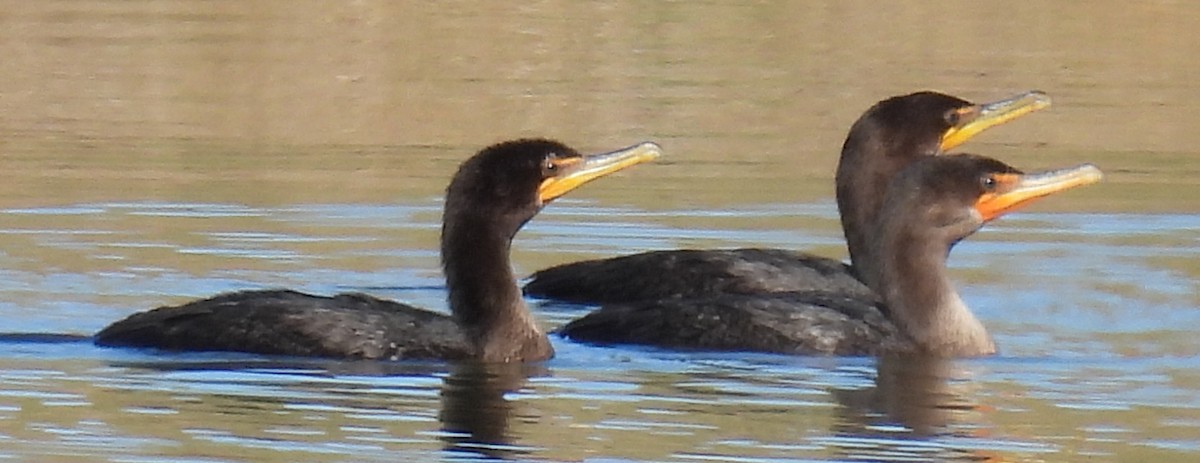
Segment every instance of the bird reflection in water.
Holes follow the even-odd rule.
[[[839,406],[836,410],[836,421],[829,446],[840,450],[847,459],[877,461],[1004,461],[996,450],[983,448],[980,443],[981,431],[987,428],[986,417],[989,409],[973,398],[972,369],[958,360],[929,356],[897,355],[879,357],[874,387],[856,390],[834,390],[833,395]]]
[[[445,450],[450,453],[466,452],[494,459],[511,460],[525,460],[538,449],[513,444],[514,437],[509,429],[509,420],[515,416],[532,419],[537,417],[514,412],[514,404],[506,398],[506,394],[518,392],[530,377],[547,375],[547,369],[537,364],[465,362],[453,365],[450,374],[445,378],[441,392],[442,406],[440,417],[442,428],[441,438],[445,444]]]

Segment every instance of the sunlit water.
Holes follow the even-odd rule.
[[[545,364],[489,369],[436,362],[353,362],[105,349],[63,336],[0,337],[0,461],[447,461],[491,459],[562,461],[1195,461],[1200,455],[1200,169],[1200,61],[1196,28],[1200,9],[1188,3],[1093,2],[1086,8],[1054,2],[967,4],[947,1],[884,6],[875,2],[538,2],[515,8],[492,2],[180,2],[43,1],[0,4],[0,332],[87,335],[132,312],[230,290],[287,287],[319,293],[362,291],[445,311],[445,294],[436,253],[442,190],[457,163],[487,143],[516,136],[552,135],[590,152],[656,139],[668,153],[659,161],[601,180],[553,203],[519,234],[512,257],[519,275],[560,262],[656,249],[759,246],[799,249],[834,257],[845,256],[831,196],[835,155],[850,123],[874,101],[930,87],[982,102],[1037,87],[1054,97],[1053,108],[988,132],[963,147],[1030,169],[1094,162],[1107,172],[1105,182],[1056,196],[990,225],[955,248],[949,263],[959,291],[1000,343],[1001,356],[938,363],[602,348],[553,339],[558,356]],[[532,301],[538,319],[550,330],[592,308]]]
[[[1200,452],[1200,361],[1191,327],[1199,323],[1192,278],[1155,268],[1156,257],[1197,259],[1195,246],[1169,240],[1200,228],[1195,216],[1027,213],[1001,221],[958,247],[950,259],[964,296],[992,330],[1005,353],[1001,357],[878,371],[875,360],[664,352],[651,349],[597,348],[556,339],[556,359],[515,371],[483,372],[437,363],[333,362],[222,354],[179,354],[99,348],[59,339],[0,342],[0,457],[139,461],[148,456],[197,461],[368,461],[484,458],[571,460],[594,457],[679,461],[789,461],[815,459],[1056,459],[1066,456],[1179,458]],[[417,249],[372,249],[382,236],[436,228],[436,204],[396,205],[333,204],[267,208],[212,204],[119,203],[3,211],[20,223],[33,216],[68,228],[2,230],[4,238],[31,237],[34,246],[71,251],[93,259],[126,261],[155,248],[182,256],[211,255],[234,262],[226,272],[203,278],[155,266],[76,275],[52,271],[5,271],[5,294],[36,293],[26,302],[1,304],[9,330],[88,334],[131,310],[226,290],[282,285],[323,293],[356,289],[444,310],[444,289],[436,278],[436,255]],[[521,234],[519,257],[584,247],[603,255],[698,237],[729,247],[757,243],[794,248],[835,237],[782,231],[742,233],[727,229],[687,230],[653,224],[662,217],[696,212],[608,209],[607,214],[641,218],[642,225],[587,225],[581,221],[597,207],[577,200],[552,205]],[[124,215],[189,221],[248,215],[281,227],[272,232],[202,232],[192,245],[155,242],[116,228],[84,224],[119,222]],[[314,270],[321,263],[380,256],[418,262],[413,268],[372,271]],[[742,214],[833,220],[832,204],[759,206]],[[536,312],[549,328],[587,312],[588,307],[542,304]],[[1149,228],[1166,243],[1131,247],[1113,245]],[[280,262],[295,264],[296,271],[253,270]],[[320,230],[352,230],[331,237]],[[335,248],[317,255],[313,247]]]

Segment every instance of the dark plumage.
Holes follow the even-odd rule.
[[[352,293],[326,297],[285,290],[263,290],[228,293],[174,307],[166,307],[135,314],[110,326],[96,335],[96,342],[101,345],[150,347],[180,351],[216,350],[303,356],[385,359],[418,358],[462,359],[472,357],[474,350],[455,321],[446,315],[362,294]]]
[[[816,354],[875,354],[886,344],[900,342],[893,349],[903,349],[908,345],[895,326],[871,299],[818,291],[782,292],[762,295],[720,294],[709,297],[689,299],[671,298],[608,305],[562,327],[558,333],[565,337],[589,343],[646,345],[674,349],[726,351],[751,351],[799,355]]]
[[[594,303],[626,302],[671,297],[696,297],[726,293],[753,294],[820,290],[867,298],[872,291],[860,282],[855,271],[838,260],[785,250],[751,248],[727,250],[687,250],[657,251],[607,259],[591,260],[561,265],[535,272],[524,288],[527,295],[573,302]],[[892,176],[917,159],[938,154],[962,143],[981,131],[1049,105],[1049,99],[1042,92],[1030,92],[992,103],[977,105],[955,97],[934,92],[918,92],[881,101],[865,112],[852,126],[842,149],[836,178],[838,206],[853,266],[866,257],[865,230],[873,220],[882,201],[883,192]]]
[[[756,351],[795,354],[877,355],[886,352],[918,352],[946,356],[990,355],[996,349],[985,329],[956,294],[946,272],[945,261],[951,247],[990,220],[1025,203],[1054,192],[1100,180],[1099,170],[1089,165],[1065,170],[1026,175],[994,159],[971,155],[920,158],[895,177],[886,191],[886,200],[866,237],[872,248],[860,268],[864,280],[884,301],[852,295],[817,291],[750,295],[731,294],[694,298],[674,298],[609,305],[565,325],[558,333],[568,338],[600,344],[637,344],[676,348]]]
[[[659,156],[657,144],[645,143],[611,153],[585,157],[559,142],[536,139],[512,141],[490,146],[463,163],[447,188],[441,244],[442,261],[449,294],[450,316],[362,294],[341,294],[333,297],[315,296],[287,290],[243,291],[135,314],[105,328],[94,337],[98,345],[144,347],[191,351],[235,351],[266,354],[379,359],[478,359],[491,362],[534,361],[552,357],[553,349],[524,304],[509,263],[509,250],[514,234],[548,202],[593,179]]]
[[[783,249],[745,248],[726,250],[674,250],[654,251],[606,259],[582,261],[539,271],[525,287],[526,294],[578,302],[634,301],[673,297],[697,297],[706,295],[771,293],[775,292],[824,291],[870,298],[874,294],[856,276],[852,268],[841,261]]]

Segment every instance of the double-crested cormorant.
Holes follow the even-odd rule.
[[[979,356],[996,352],[990,335],[957,294],[946,272],[945,262],[952,245],[979,229],[983,224],[1019,206],[1052,193],[1098,181],[1102,173],[1092,165],[1054,171],[1026,174],[991,158],[965,154],[922,158],[903,170],[891,182],[876,220],[864,238],[871,248],[857,264],[864,281],[880,296],[884,303],[843,293],[817,291],[752,295],[730,294],[688,299],[671,298],[606,306],[564,326],[560,331],[563,336],[585,342],[635,344],[711,350],[739,350],[799,354],[871,355],[898,352],[915,352],[943,356]]]
[[[284,355],[384,359],[434,358],[439,359],[478,359],[489,362],[534,361],[550,358],[554,350],[524,304],[510,265],[509,249],[515,233],[548,202],[593,179],[659,157],[661,148],[652,143],[643,143],[614,152],[586,157],[556,141],[533,139],[506,142],[490,146],[463,163],[446,190],[440,251],[449,294],[450,316],[362,294],[340,294],[329,298],[285,290],[245,291],[229,293],[172,307],[163,307],[132,315],[105,328],[94,337],[101,346],[129,346],[191,351],[233,351]]]
[[[849,267],[837,260],[781,249],[752,248],[727,250],[667,250],[565,264],[536,272],[524,289],[527,295],[574,302],[591,303],[627,302],[668,297],[693,297],[726,293],[753,294],[772,292],[822,290],[864,297],[872,294]],[[1042,92],[1031,91],[1004,100],[978,105],[937,92],[920,92],[880,101],[864,113],[853,125],[843,146],[836,175],[837,203],[853,266],[868,252],[864,235],[882,203],[883,193],[891,177],[915,160],[954,148],[982,131],[1048,106],[1051,100]]]

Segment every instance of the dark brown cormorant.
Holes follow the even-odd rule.
[[[545,204],[591,180],[658,157],[661,149],[653,143],[644,143],[610,153],[585,157],[559,142],[539,139],[504,142],[484,149],[461,165],[446,191],[440,253],[449,295],[450,316],[363,294],[351,293],[325,297],[284,290],[242,291],[134,314],[103,329],[94,337],[97,345],[143,347],[188,351],[232,351],[283,355],[383,359],[477,359],[489,362],[539,361],[553,356],[552,346],[525,306],[511,268],[509,253],[512,238]]]
[[[865,296],[872,294],[850,267],[837,260],[781,249],[750,248],[726,250],[667,250],[565,264],[536,272],[524,289],[527,295],[580,303],[626,302],[667,297],[695,297],[728,293],[747,294],[818,290]],[[837,201],[853,267],[869,252],[863,235],[882,203],[883,192],[890,178],[910,163],[927,156],[939,154],[961,144],[982,131],[1050,105],[1050,100],[1043,92],[1033,91],[980,106],[946,94],[922,92],[882,100],[864,113],[853,125],[843,146],[836,175]]]
[[[891,181],[874,224],[867,228],[863,243],[870,247],[857,264],[864,281],[883,300],[835,291],[815,291],[750,295],[728,294],[691,298],[673,298],[608,305],[564,326],[559,333],[568,338],[597,344],[636,344],[689,349],[758,351],[795,354],[870,355],[913,352],[941,356],[975,356],[995,353],[995,346],[987,331],[958,296],[947,274],[945,263],[952,246],[977,230],[985,223],[1028,202],[1059,191],[1096,182],[1102,177],[1098,168],[1088,165],[1054,171],[1026,174],[991,158],[965,154],[954,156],[922,157],[903,170]]]

